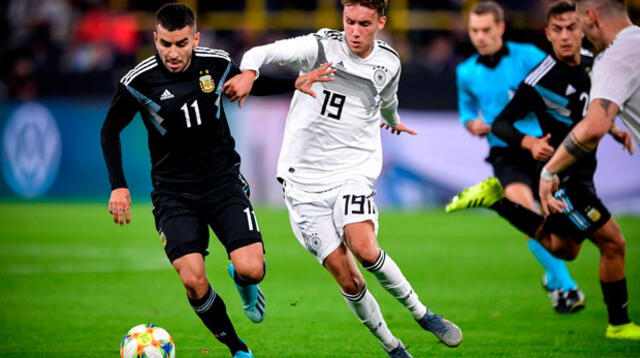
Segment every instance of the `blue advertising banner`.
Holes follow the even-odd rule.
[[[7,200],[44,198],[49,199],[72,199],[91,198],[109,200],[110,186],[100,147],[100,129],[108,108],[108,100],[102,99],[93,101],[55,100],[25,103],[0,102],[0,127],[2,142],[0,148],[2,155],[2,175],[0,179],[0,198]],[[149,175],[150,168],[145,129],[140,120],[134,120],[123,132],[121,137],[124,157],[124,165],[132,195],[142,198],[148,198],[148,194],[151,189]]]
[[[0,103],[0,127],[2,171],[0,178],[0,200],[97,200],[107,202],[110,194],[110,186],[100,147],[100,129],[108,108],[109,99],[83,100],[59,100],[25,103]],[[484,160],[488,151],[486,141],[472,136],[460,125],[455,112],[400,111],[401,118],[408,126],[419,131],[417,136],[395,136],[385,131],[381,132],[384,156],[384,163],[378,183],[376,200],[380,205],[408,209],[439,208],[456,192],[492,175],[491,168]],[[227,103],[225,109],[242,161],[242,172],[251,184],[252,200],[257,204],[283,206],[281,188],[275,179],[277,163],[289,106],[288,98],[250,98],[240,111],[235,104]],[[622,151],[619,144],[606,137],[598,148],[599,165],[595,178],[596,187],[605,204],[615,213],[640,213],[640,155],[630,156]],[[136,118],[121,134],[124,171],[134,200],[150,200],[150,163],[146,131],[140,119]]]

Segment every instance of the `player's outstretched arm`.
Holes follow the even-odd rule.
[[[238,99],[238,104],[241,108],[247,98],[250,94],[263,95],[285,93],[295,89],[316,98],[316,94],[311,88],[315,82],[327,82],[335,80],[331,75],[337,71],[331,68],[331,63],[326,63],[321,66],[306,73],[296,78],[295,81],[286,79],[277,79],[263,76],[256,80],[257,73],[253,70],[246,70],[234,76],[223,85],[224,92],[232,103]],[[283,86],[285,82],[288,86]],[[280,90],[285,88],[287,90]]]
[[[398,124],[394,127],[392,127],[386,123],[382,122],[381,127],[392,132],[392,134],[400,135],[402,132],[407,133],[411,135],[417,135],[418,133],[417,131],[413,130],[410,128],[401,123]]]
[[[130,223],[131,219],[130,207],[132,202],[128,188],[117,188],[112,191],[109,201],[109,211],[113,218],[115,223],[121,226]]]
[[[124,174],[122,163],[122,156],[120,138],[120,133],[133,119],[139,108],[137,102],[129,93],[124,86],[119,85],[118,89],[101,129],[101,145],[106,166],[108,170],[112,191],[109,203],[109,211],[112,215],[114,219],[114,223],[122,225],[130,222],[130,210],[131,201]]]

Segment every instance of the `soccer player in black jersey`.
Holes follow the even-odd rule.
[[[222,98],[225,80],[240,72],[225,51],[199,47],[200,34],[196,30],[195,13],[183,4],[168,4],[157,10],[154,37],[157,54],[143,61],[122,78],[102,128],[101,141],[112,189],[109,210],[117,224],[129,223],[131,199],[123,173],[119,134],[139,111],[147,131],[152,165],[151,173],[153,188],[152,199],[156,224],[166,253],[185,287],[190,304],[215,337],[229,348],[234,358],[253,357],[245,342],[239,339],[227,314],[223,300],[211,287],[206,276],[204,258],[207,254],[210,226],[225,247],[231,260],[229,271],[243,300],[245,314],[255,323],[262,321],[265,313],[265,299],[257,284],[263,279],[265,272],[263,244],[257,220],[248,197],[248,186],[239,172],[240,158],[236,151],[222,105]],[[291,92],[296,88],[311,95],[310,87],[314,82],[326,81],[327,65],[296,79],[274,79],[263,76],[255,82],[253,94],[263,95]]]
[[[610,325],[605,336],[609,338],[628,338],[609,333],[617,326],[631,323],[627,313],[627,290],[624,278],[624,255],[625,241],[615,220],[596,194],[593,178],[596,167],[595,150],[586,158],[560,174],[559,189],[554,196],[568,207],[564,211],[551,214],[545,218],[505,198],[499,182],[492,178],[465,190],[454,198],[447,209],[451,211],[474,207],[486,207],[495,211],[520,230],[534,237],[553,254],[566,260],[572,260],[577,256],[585,238],[589,238],[601,251],[600,278],[604,299],[608,309]],[[514,96],[492,125],[492,132],[511,145],[529,150],[541,168],[575,125],[582,120],[587,111],[591,84],[588,72],[593,61],[591,57],[581,56],[580,45],[584,36],[576,20],[575,4],[568,0],[559,0],[551,4],[547,12],[546,36],[553,46],[553,52],[522,82]],[[515,121],[532,112],[536,113],[544,134],[541,139],[521,134],[514,126]],[[614,128],[611,135],[630,151],[630,133]],[[562,294],[568,309],[582,300],[578,292],[571,290]]]

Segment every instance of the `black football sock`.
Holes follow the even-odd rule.
[[[626,280],[624,277],[622,280],[611,282],[600,282],[605,303],[607,307],[609,319],[609,323],[613,325],[619,325],[631,322],[628,315],[628,294],[627,289]]]
[[[226,311],[226,307],[221,297],[210,287],[208,291],[201,299],[188,299],[193,309],[203,322],[207,328],[211,331],[215,338],[228,347],[233,355],[240,350],[248,352],[248,348],[238,337]]]
[[[530,237],[534,238],[536,233],[543,223],[544,221],[544,217],[536,213],[521,205],[507,199],[503,198],[491,205],[490,208],[496,212],[516,228]]]

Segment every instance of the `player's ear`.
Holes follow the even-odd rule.
[[[546,37],[549,42],[551,42],[550,31],[549,26],[547,25],[544,30],[545,32]]]
[[[196,32],[194,35],[194,47],[198,47],[199,45],[200,40],[201,36],[200,32]]]
[[[158,35],[156,31],[153,32],[154,43],[157,43],[158,39]]]
[[[586,11],[586,13],[591,23],[598,27],[598,14],[593,10],[595,9],[587,8]]]
[[[498,30],[500,34],[500,36],[504,35],[505,29],[505,23],[504,21],[500,21],[498,24]]]
[[[387,17],[383,15],[378,17],[378,30],[382,30],[384,27],[387,21]]]

